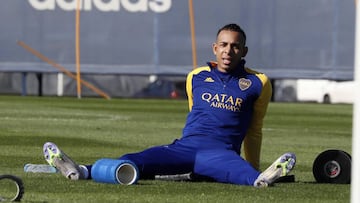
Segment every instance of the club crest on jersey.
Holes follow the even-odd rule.
[[[243,91],[247,89],[251,86],[252,83],[251,80],[244,78],[240,78],[238,84],[239,84],[239,88]]]

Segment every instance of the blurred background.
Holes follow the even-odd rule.
[[[212,0],[177,1],[173,0],[82,0],[80,10],[80,50],[81,78],[87,81],[113,97],[128,98],[185,98],[185,82],[186,74],[193,69],[193,54],[189,12],[189,6],[193,7],[196,49],[196,66],[204,66],[207,61],[215,60],[210,46],[215,40],[217,30],[227,23],[237,23],[247,32],[247,45],[249,49],[246,66],[265,73],[270,77],[274,88],[273,101],[289,102],[304,101],[327,103],[353,103],[355,8],[354,0],[305,0],[299,1],[277,0],[228,0],[224,1]],[[77,96],[76,81],[17,44],[19,40],[76,75],[75,33],[77,0],[2,0],[0,8],[0,94],[62,96]],[[94,92],[83,86],[81,95],[86,96],[99,96]]]

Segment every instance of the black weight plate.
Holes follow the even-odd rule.
[[[351,155],[348,153],[344,151],[343,151],[349,158],[351,161]]]
[[[2,199],[2,197],[0,197],[0,201],[20,201],[24,193],[24,185],[22,181],[19,177],[13,175],[9,175],[8,174],[4,175],[0,175],[0,182],[3,179],[8,179],[12,181],[16,184],[17,188],[17,192],[16,190],[15,194],[10,194],[10,196],[15,195],[9,199]],[[4,195],[5,194],[0,194],[0,195]],[[14,192],[13,190],[12,192]]]
[[[315,180],[319,183],[328,183],[345,184],[349,184],[351,180],[351,156],[347,153],[341,150],[335,150],[327,150],[319,154],[315,160],[313,164],[313,173]]]

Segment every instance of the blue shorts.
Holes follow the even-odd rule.
[[[153,147],[137,153],[125,154],[118,159],[130,160],[136,164],[139,169],[141,179],[154,178],[155,175],[166,175],[183,174],[191,172],[195,173],[195,174],[208,177],[218,182],[245,185],[252,185],[260,173],[256,170],[234,150],[229,146],[221,143],[213,142],[201,142],[194,144],[193,139],[190,144],[185,140],[175,140],[173,144]]]

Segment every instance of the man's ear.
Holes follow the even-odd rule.
[[[247,55],[248,51],[248,47],[245,46],[244,49],[242,56],[243,57],[245,57]]]
[[[216,55],[217,45],[218,44],[214,43],[212,45],[213,54]]]

